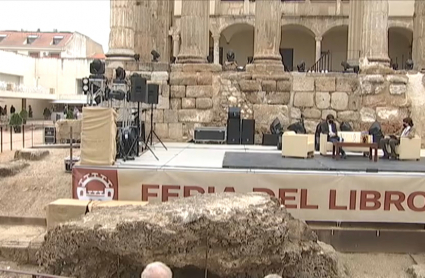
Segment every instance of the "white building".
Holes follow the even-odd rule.
[[[83,35],[76,33],[42,33],[12,32],[0,31],[0,107],[7,105],[8,109],[13,105],[18,113],[25,107],[27,111],[30,104],[33,109],[33,119],[42,119],[44,108],[51,108],[53,103],[74,104],[86,103],[86,98],[82,92],[81,78],[89,76],[89,66],[91,61],[96,58],[104,59],[102,46]]]

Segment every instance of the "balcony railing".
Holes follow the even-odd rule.
[[[51,94],[51,90],[40,86],[27,86],[20,84],[9,83],[0,81],[0,91],[13,92],[21,93],[34,94]]]

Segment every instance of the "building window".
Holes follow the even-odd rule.
[[[64,37],[62,36],[54,36],[53,38],[52,45],[57,45],[61,42]]]
[[[82,80],[83,79],[79,78],[77,79],[76,80],[76,91],[77,95],[83,95],[83,91],[82,86],[83,86],[82,81]]]
[[[30,52],[29,55],[30,57],[35,58],[40,58],[40,53],[38,52]]]
[[[36,35],[29,35],[26,40],[26,44],[30,45],[31,44],[39,37]]]
[[[61,58],[60,53],[49,53],[49,57],[52,58],[57,58],[55,59]]]
[[[0,42],[1,42],[8,36],[4,34],[0,34]]]

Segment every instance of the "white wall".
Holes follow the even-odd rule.
[[[226,55],[229,50],[232,50],[235,54],[236,60],[239,66],[246,66],[248,57],[253,56],[254,50],[254,30],[253,27],[251,31],[244,31],[234,34],[228,43],[225,38],[221,35],[220,42],[220,47],[223,47],[223,55],[225,61],[226,59]]]
[[[330,69],[333,71],[342,71],[343,69],[340,63],[347,60],[348,28],[344,27],[340,28],[335,28],[331,30],[324,35],[322,39],[322,51],[330,51],[331,55],[331,65]]]
[[[306,69],[309,69],[315,62],[315,38],[310,34],[304,31],[298,30],[287,30],[283,29],[282,34],[282,38],[280,48],[294,49],[293,67],[296,71],[296,65],[303,61],[304,61],[306,65]]]
[[[388,36],[389,48],[389,56],[392,62],[393,63],[397,62],[400,70],[403,68],[407,59],[411,58],[410,55],[412,39],[412,31],[400,28],[390,28],[388,33],[389,37]]]
[[[413,16],[414,10],[414,1],[416,0],[391,0],[393,1],[389,1],[389,16],[400,16],[405,17],[405,16],[409,17]]]

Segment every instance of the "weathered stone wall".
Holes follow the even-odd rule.
[[[160,102],[154,112],[155,130],[161,138],[173,140],[190,140],[193,136],[193,129],[197,126],[225,126],[228,107],[237,106],[241,108],[243,118],[252,118],[256,120],[256,142],[260,142],[262,134],[268,132],[271,123],[277,116],[285,127],[299,120],[304,114],[306,130],[310,133],[314,133],[317,124],[329,114],[333,114],[339,122],[349,122],[355,130],[368,130],[371,124],[377,119],[387,133],[395,132],[401,125],[402,118],[410,115],[411,102],[407,95],[408,78],[405,74],[383,75],[329,74],[289,73],[277,75],[269,75],[244,72],[222,72],[213,65],[173,65],[170,75],[165,72],[142,73],[149,81],[161,84]],[[144,116],[149,130],[149,111]]]

